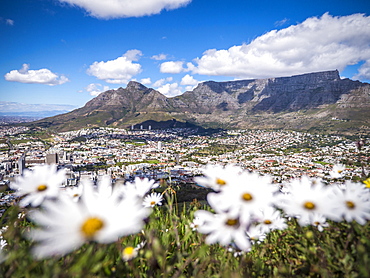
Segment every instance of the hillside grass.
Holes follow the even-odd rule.
[[[30,253],[33,244],[23,236],[34,225],[25,218],[19,218],[20,208],[16,206],[8,207],[1,219],[2,225],[8,229],[2,233],[8,244],[4,249],[5,258],[0,265],[1,277],[195,277],[367,277],[370,272],[370,226],[369,221],[363,226],[356,223],[333,223],[321,233],[314,227],[300,227],[294,219],[289,221],[287,230],[270,232],[263,242],[253,245],[251,252],[243,252],[223,247],[217,244],[209,245],[205,244],[205,236],[191,229],[190,224],[197,209],[211,210],[208,205],[195,201],[188,203],[177,203],[177,194],[172,191],[167,195],[167,202],[163,207],[155,207],[142,232],[136,235],[125,237],[114,243],[105,245],[92,242],[86,244],[77,250],[61,258],[53,258],[42,260],[35,260]],[[127,261],[123,259],[123,253],[126,247],[136,247],[139,243],[140,247],[135,257]]]

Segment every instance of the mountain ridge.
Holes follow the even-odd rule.
[[[135,81],[130,81],[126,88],[120,88],[104,92],[88,102],[83,107],[64,114],[34,122],[33,124],[53,128],[57,130],[71,130],[83,127],[106,126],[126,127],[150,120],[155,121],[167,121],[172,119],[183,122],[187,122],[205,127],[220,128],[275,128],[307,130],[329,128],[345,132],[357,132],[362,129],[368,130],[370,115],[370,84],[348,79],[341,79],[337,70],[330,71],[310,73],[288,77],[282,77],[218,82],[214,81],[203,82],[191,91],[186,92],[179,96],[169,98],[157,91]]]

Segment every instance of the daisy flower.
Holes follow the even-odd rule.
[[[200,227],[202,224],[203,226],[204,220],[198,217],[196,217],[194,218],[192,223],[190,223],[190,229],[191,227],[193,231],[197,230],[199,226]]]
[[[332,220],[336,221],[340,221],[342,218],[348,222],[355,221],[364,226],[367,220],[370,220],[370,194],[368,190],[360,183],[354,183],[348,180],[345,184],[345,189],[341,190],[333,191],[335,195],[336,200],[329,216]]]
[[[330,177],[334,179],[342,178],[343,176],[343,172],[345,169],[346,168],[345,165],[341,164],[335,164],[332,169],[329,173]]]
[[[151,194],[146,196],[143,201],[143,206],[146,207],[154,207],[156,205],[162,205],[162,203],[163,199],[162,194],[158,193],[151,193]]]
[[[283,230],[287,228],[286,219],[282,217],[280,211],[276,209],[273,207],[267,207],[255,214],[255,218],[260,223],[256,226],[259,226],[263,232],[268,232],[272,230]]]
[[[194,177],[194,181],[200,185],[205,187],[210,188],[216,191],[219,191],[231,184],[234,177],[239,175],[243,170],[239,167],[231,165],[228,165],[224,167],[219,165],[207,165],[202,171],[205,177]]]
[[[123,261],[127,261],[131,260],[137,256],[138,254],[138,249],[135,248],[131,246],[127,246],[129,247],[124,248],[122,252],[122,257]]]
[[[310,219],[310,223],[313,226],[317,227],[317,229],[321,232],[325,229],[323,228],[329,227],[329,225],[326,221],[326,219],[323,215],[319,214],[313,214],[311,218]]]
[[[256,243],[258,244],[265,240],[266,236],[266,234],[264,230],[263,230],[261,226],[258,225],[256,226],[253,225],[249,227],[247,231],[247,234],[252,243]]]
[[[244,223],[238,216],[233,213],[222,213],[214,214],[208,211],[203,210],[199,210],[195,212],[195,217],[198,217],[204,221],[202,225],[198,227],[198,232],[203,234],[207,234],[206,243],[209,244],[219,243],[222,245],[226,246],[233,243],[242,251],[246,251],[250,250],[251,244],[246,234],[246,228],[248,223]]]
[[[217,208],[223,211],[233,210],[240,211],[241,218],[247,221],[251,214],[258,213],[261,209],[274,203],[273,193],[278,189],[270,184],[270,177],[260,175],[256,173],[251,173],[245,172],[234,178],[234,181],[226,188],[222,191],[218,193],[208,193],[207,199],[212,208]]]
[[[123,195],[129,198],[143,198],[150,190],[158,187],[160,185],[157,183],[155,183],[155,180],[150,180],[147,178],[142,179],[138,177],[136,177],[133,183],[129,182],[128,182],[123,186],[121,188]]]
[[[20,206],[23,207],[30,205],[34,207],[38,206],[46,199],[55,198],[59,195],[60,189],[59,187],[61,186],[65,179],[65,171],[61,170],[57,171],[56,165],[44,165],[35,167],[33,171],[28,170],[24,172],[24,175],[19,177],[15,183],[11,184],[11,188],[16,190],[16,196],[25,196],[20,202]]]
[[[122,200],[119,202],[115,202],[108,198],[97,194],[90,183],[84,183],[83,192],[80,202],[76,203],[69,197],[63,194],[56,201],[46,200],[43,204],[43,209],[39,210],[31,211],[29,217],[39,228],[33,229],[27,236],[38,243],[33,250],[33,254],[38,258],[43,258],[53,256],[62,256],[78,248],[88,241],[95,241],[101,243],[110,243],[115,241],[120,237],[140,232],[144,224],[144,219],[148,217],[150,210],[143,207],[140,202],[126,202]]]
[[[73,201],[78,202],[81,196],[82,196],[83,189],[83,185],[81,182],[78,186],[68,187],[64,190],[65,193],[73,199]]]
[[[298,221],[301,226],[305,226],[314,213],[318,213],[324,215],[332,209],[332,204],[334,199],[330,197],[332,192],[331,187],[325,187],[320,181],[315,179],[313,180],[305,176],[300,179],[294,180],[291,184],[291,190],[290,194],[285,195],[280,198],[279,206],[283,209],[288,216],[297,217]]]

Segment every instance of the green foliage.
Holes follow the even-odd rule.
[[[33,225],[24,218],[18,219],[20,209],[16,206],[9,207],[1,220],[2,226],[9,226],[3,235],[8,244],[4,249],[6,258],[0,265],[1,277],[193,277],[367,277],[370,272],[370,222],[363,226],[356,223],[333,223],[321,233],[314,227],[300,227],[294,219],[290,221],[287,230],[271,232],[263,243],[253,245],[251,252],[234,257],[234,252],[217,244],[209,245],[205,244],[205,236],[191,229],[190,225],[195,211],[203,206],[196,202],[181,206],[176,203],[176,192],[171,187],[163,193],[167,196],[166,206],[155,207],[143,231],[139,234],[122,238],[115,243],[105,245],[92,242],[61,258],[52,258],[44,260],[37,260],[31,256],[32,243],[24,237]],[[134,247],[143,242],[143,247],[139,248],[137,256],[129,261],[123,260],[122,253],[125,247]],[[210,209],[203,205],[204,209]]]

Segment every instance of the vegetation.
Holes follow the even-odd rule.
[[[1,220],[2,225],[8,228],[1,233],[7,242],[5,258],[0,267],[1,277],[146,277],[311,277],[366,277],[370,271],[370,221],[363,226],[356,223],[333,223],[321,233],[314,227],[300,227],[294,219],[289,221],[287,229],[270,233],[263,243],[253,245],[251,252],[240,252],[217,245],[205,245],[205,236],[192,230],[190,226],[195,211],[202,206],[199,202],[188,203],[180,209],[175,201],[176,195],[173,190],[166,192],[167,204],[162,207],[156,207],[147,222],[146,226],[140,234],[125,237],[114,243],[105,245],[92,242],[61,258],[52,258],[38,261],[30,255],[31,242],[26,239],[25,235],[33,225],[25,217],[20,217],[21,209],[16,206],[9,207]],[[131,259],[126,257],[130,250],[135,252]],[[201,208],[210,210],[206,205]]]

